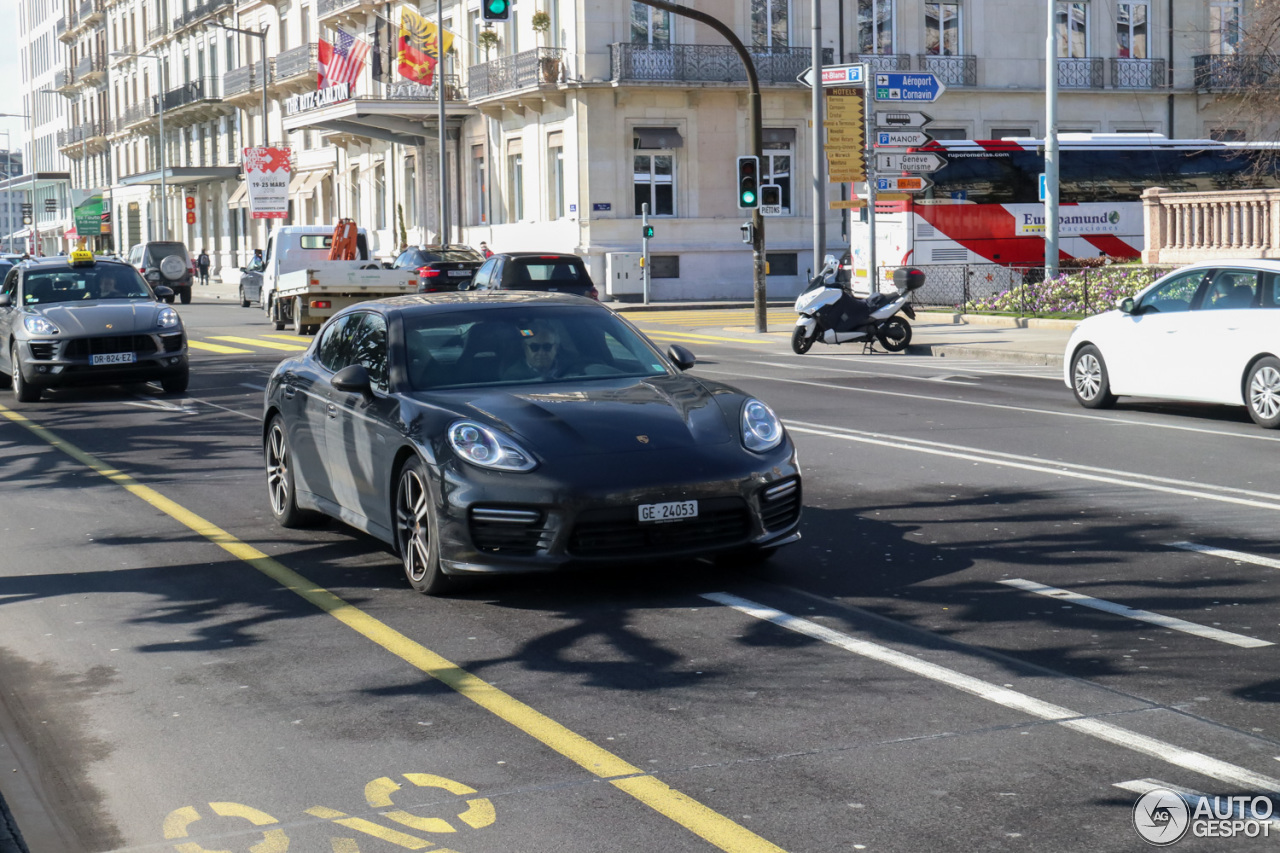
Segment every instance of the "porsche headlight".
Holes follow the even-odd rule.
[[[37,335],[50,335],[59,333],[58,328],[45,318],[39,315],[28,315],[24,317],[24,326],[29,333]]]
[[[173,308],[165,307],[158,313],[157,320],[158,325],[162,328],[177,328],[180,324],[179,316]]]
[[[741,425],[744,446],[749,450],[756,452],[764,452],[779,446],[784,434],[780,421],[768,406],[756,399],[748,399],[742,408]]]
[[[509,471],[531,471],[537,464],[531,455],[518,446],[512,439],[492,429],[470,421],[459,421],[452,424],[448,432],[448,439],[451,447],[464,460],[481,467]]]

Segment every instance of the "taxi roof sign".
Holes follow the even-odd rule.
[[[90,266],[94,265],[96,261],[94,255],[87,250],[81,249],[77,249],[72,252],[70,256],[70,263],[72,267],[81,266]]]

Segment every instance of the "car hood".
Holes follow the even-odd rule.
[[[495,425],[529,445],[529,449],[545,457],[576,456],[693,448],[740,440],[726,408],[735,408],[742,397],[733,393],[733,403],[717,401],[716,394],[729,395],[726,388],[713,391],[691,376],[676,375],[633,380],[580,383],[575,387],[514,388],[478,393],[474,389],[459,395],[459,404],[449,407],[460,416]]]
[[[56,326],[63,335],[71,336],[107,334],[124,334],[153,331],[157,326],[157,315],[165,307],[151,300],[141,298],[133,300],[93,300],[80,303],[62,303],[34,306],[27,309],[43,316]]]

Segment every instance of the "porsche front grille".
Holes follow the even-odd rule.
[[[56,342],[48,341],[43,341],[39,342],[33,341],[28,343],[34,360],[48,361],[53,359],[56,349]]]
[[[546,525],[545,515],[541,510],[507,507],[472,507],[469,516],[469,529],[473,544],[479,551],[515,555],[532,555],[549,547],[553,535]]]
[[[580,514],[569,541],[569,552],[575,557],[627,557],[648,556],[702,549],[706,546],[723,546],[743,542],[750,532],[751,513],[745,502],[739,498],[717,498],[699,500],[699,516],[667,524],[640,523],[634,507],[588,510]]]
[[[124,336],[114,336],[72,339],[66,343],[63,356],[68,359],[85,359],[92,355],[134,352],[143,355],[157,352],[155,339],[148,335],[126,335]]]
[[[764,528],[770,531],[785,529],[795,523],[799,517],[801,506],[801,497],[800,480],[791,479],[767,487],[760,492],[761,517]]]

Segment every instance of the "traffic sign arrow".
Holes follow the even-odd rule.
[[[876,192],[914,193],[921,192],[934,184],[928,177],[918,176],[899,176],[897,177],[876,177]]]
[[[875,147],[917,147],[925,144],[933,138],[923,131],[908,130],[904,131],[881,131],[876,132],[873,142]]]
[[[919,153],[876,153],[876,169],[882,171],[903,171],[919,173],[931,173],[937,171],[947,164],[947,160],[935,153],[929,152]]]
[[[922,112],[912,111],[898,112],[894,111],[874,112],[874,119],[876,128],[891,129],[921,128],[927,125],[933,120],[931,116]]]
[[[875,74],[874,87],[874,98],[878,101],[909,102],[925,103],[936,101],[947,88],[932,72],[917,72],[895,73],[884,72]]]
[[[863,63],[834,66],[821,66],[822,87],[861,85],[866,82],[866,67]],[[806,87],[813,88],[814,82],[814,70],[812,65],[795,78]]]

